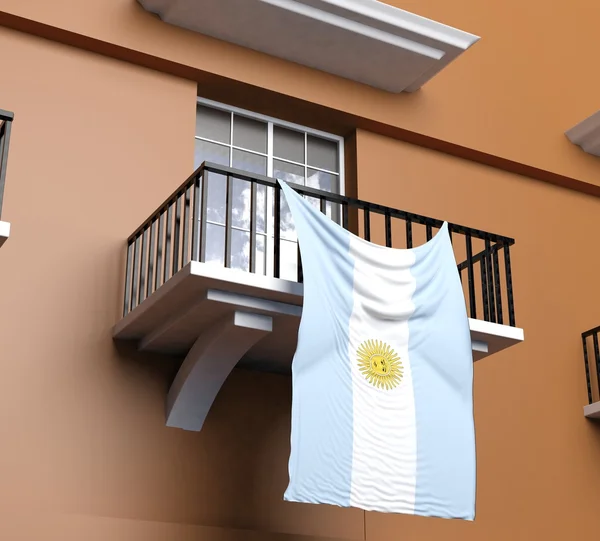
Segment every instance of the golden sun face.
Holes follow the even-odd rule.
[[[376,387],[389,390],[395,387],[401,382],[403,374],[403,367],[400,358],[390,346],[379,340],[367,340],[360,345],[357,352],[357,359],[360,372],[364,375],[368,382]]]

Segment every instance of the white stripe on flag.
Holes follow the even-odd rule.
[[[416,259],[413,252],[389,250],[354,237],[350,240],[350,254],[355,262],[353,293],[353,308],[350,320],[349,360],[351,364],[354,420],[353,459],[351,482],[351,505],[362,509],[389,512],[413,513],[415,505],[417,462],[417,440],[415,406],[408,349],[409,331],[408,321],[414,310],[412,298],[417,283],[409,270]],[[360,345],[368,340],[379,341],[391,347],[400,358],[402,373],[401,384],[391,389],[379,388],[373,385],[358,368],[357,353]]]

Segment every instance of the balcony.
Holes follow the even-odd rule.
[[[10,136],[12,123],[14,116],[11,112],[0,110],[0,248],[8,238],[10,234],[10,223],[1,220],[5,182],[9,150]]]
[[[199,431],[212,402],[225,379],[235,366],[288,374],[295,349],[303,299],[302,266],[288,208],[274,179],[205,162],[128,238],[123,309],[123,317],[114,328],[114,339],[135,341],[140,350],[185,356],[167,398],[167,425]],[[516,327],[510,254],[513,239],[454,224],[448,224],[468,309],[474,362],[519,343],[524,339],[523,329]],[[293,188],[340,225],[370,241],[398,248],[410,248],[431,239],[443,221],[328,192],[291,184]],[[214,196],[221,193],[220,203]]]
[[[582,333],[582,339],[587,389],[588,403],[584,408],[584,416],[591,419],[600,419],[600,350],[599,343],[600,327],[597,327]]]

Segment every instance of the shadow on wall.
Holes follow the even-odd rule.
[[[191,432],[165,426],[164,406],[169,388],[183,359],[138,352],[134,344],[114,343],[124,377],[136,381],[133,387],[149,385],[155,387],[152,400],[161,404],[152,404],[150,415],[146,444],[152,446],[152,455],[159,466],[148,473],[153,478],[145,481],[161,502],[147,505],[158,510],[162,520],[174,520],[211,526],[291,533],[300,533],[308,527],[303,523],[316,520],[325,511],[314,506],[291,505],[283,501],[283,494],[287,485],[291,404],[291,379],[287,376],[260,373],[236,368],[219,393],[201,432]],[[165,474],[171,477],[169,486],[160,486],[160,480]],[[309,526],[315,533],[319,533],[319,525]]]

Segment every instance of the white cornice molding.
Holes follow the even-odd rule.
[[[600,156],[600,111],[598,111],[582,121],[564,133],[568,139],[573,143],[581,147],[585,152],[596,156]]]
[[[165,22],[310,67],[391,92],[415,91],[481,38],[477,36],[374,0],[137,0],[147,11],[155,13]]]

